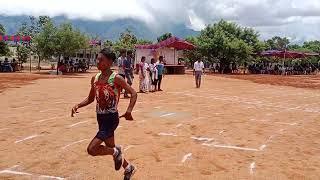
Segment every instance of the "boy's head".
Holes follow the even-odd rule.
[[[125,49],[121,49],[120,52],[121,57],[126,57],[126,53],[127,53]]]
[[[154,62],[155,64],[155,59],[153,57],[151,60],[152,65]]]
[[[98,61],[98,69],[101,71],[105,71],[107,69],[111,68],[112,65],[116,58],[116,55],[112,52],[113,51],[107,48],[103,48],[105,49],[102,49],[98,55],[97,59]]]
[[[141,61],[141,62],[145,62],[146,58],[147,57],[142,56]]]
[[[128,52],[127,50],[127,56],[131,58],[133,57],[133,53],[130,49]]]

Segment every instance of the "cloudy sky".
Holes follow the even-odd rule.
[[[0,14],[11,15],[47,15],[52,16],[61,15],[65,15],[71,18],[78,18],[98,20],[111,20],[130,17],[142,20],[155,27],[159,24],[164,25],[167,23],[183,23],[187,26],[193,29],[198,30],[202,29],[207,24],[223,19],[236,22],[242,25],[252,27],[259,30],[262,38],[268,38],[275,35],[286,36],[290,37],[294,41],[300,41],[315,39],[320,39],[320,0],[160,0],[63,0],[0,0]]]

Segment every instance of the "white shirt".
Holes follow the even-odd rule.
[[[124,71],[123,67],[123,63],[126,58],[124,56],[124,58],[120,56],[118,59],[117,64],[119,69],[118,70],[118,74],[120,74],[124,75],[125,74]]]
[[[197,60],[194,64],[194,70],[197,71],[203,71],[204,67],[204,65],[202,61],[198,62]]]

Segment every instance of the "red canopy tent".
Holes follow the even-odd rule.
[[[286,59],[286,58],[291,59],[304,58],[312,56],[319,56],[319,53],[307,53],[295,51],[287,51],[271,50],[267,50],[269,51],[265,51],[261,53],[260,52],[260,56],[269,57],[277,57],[281,58]]]
[[[19,35],[15,36],[1,35],[0,36],[0,41],[7,41],[22,42],[29,42],[31,41],[31,37],[29,36],[17,36]]]
[[[157,49],[165,47],[174,48],[177,50],[191,50],[195,48],[196,47],[192,44],[182,39],[176,37],[172,37],[165,40],[155,44],[143,45],[136,45],[135,47],[138,49]]]

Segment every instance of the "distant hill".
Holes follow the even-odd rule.
[[[75,27],[80,29],[81,31],[93,36],[98,36],[104,39],[117,40],[121,32],[128,28],[139,38],[147,39],[155,41],[157,37],[166,32],[170,32],[174,35],[181,38],[198,34],[199,32],[190,29],[183,24],[169,24],[164,27],[161,31],[156,32],[150,29],[145,22],[133,19],[120,19],[112,21],[99,21],[76,19],[69,19],[64,16],[57,16],[53,17],[53,21],[57,24],[64,22],[71,22]],[[8,34],[13,34],[19,29],[20,25],[24,22],[29,22],[29,16],[8,16],[0,15],[0,24],[4,25]]]

